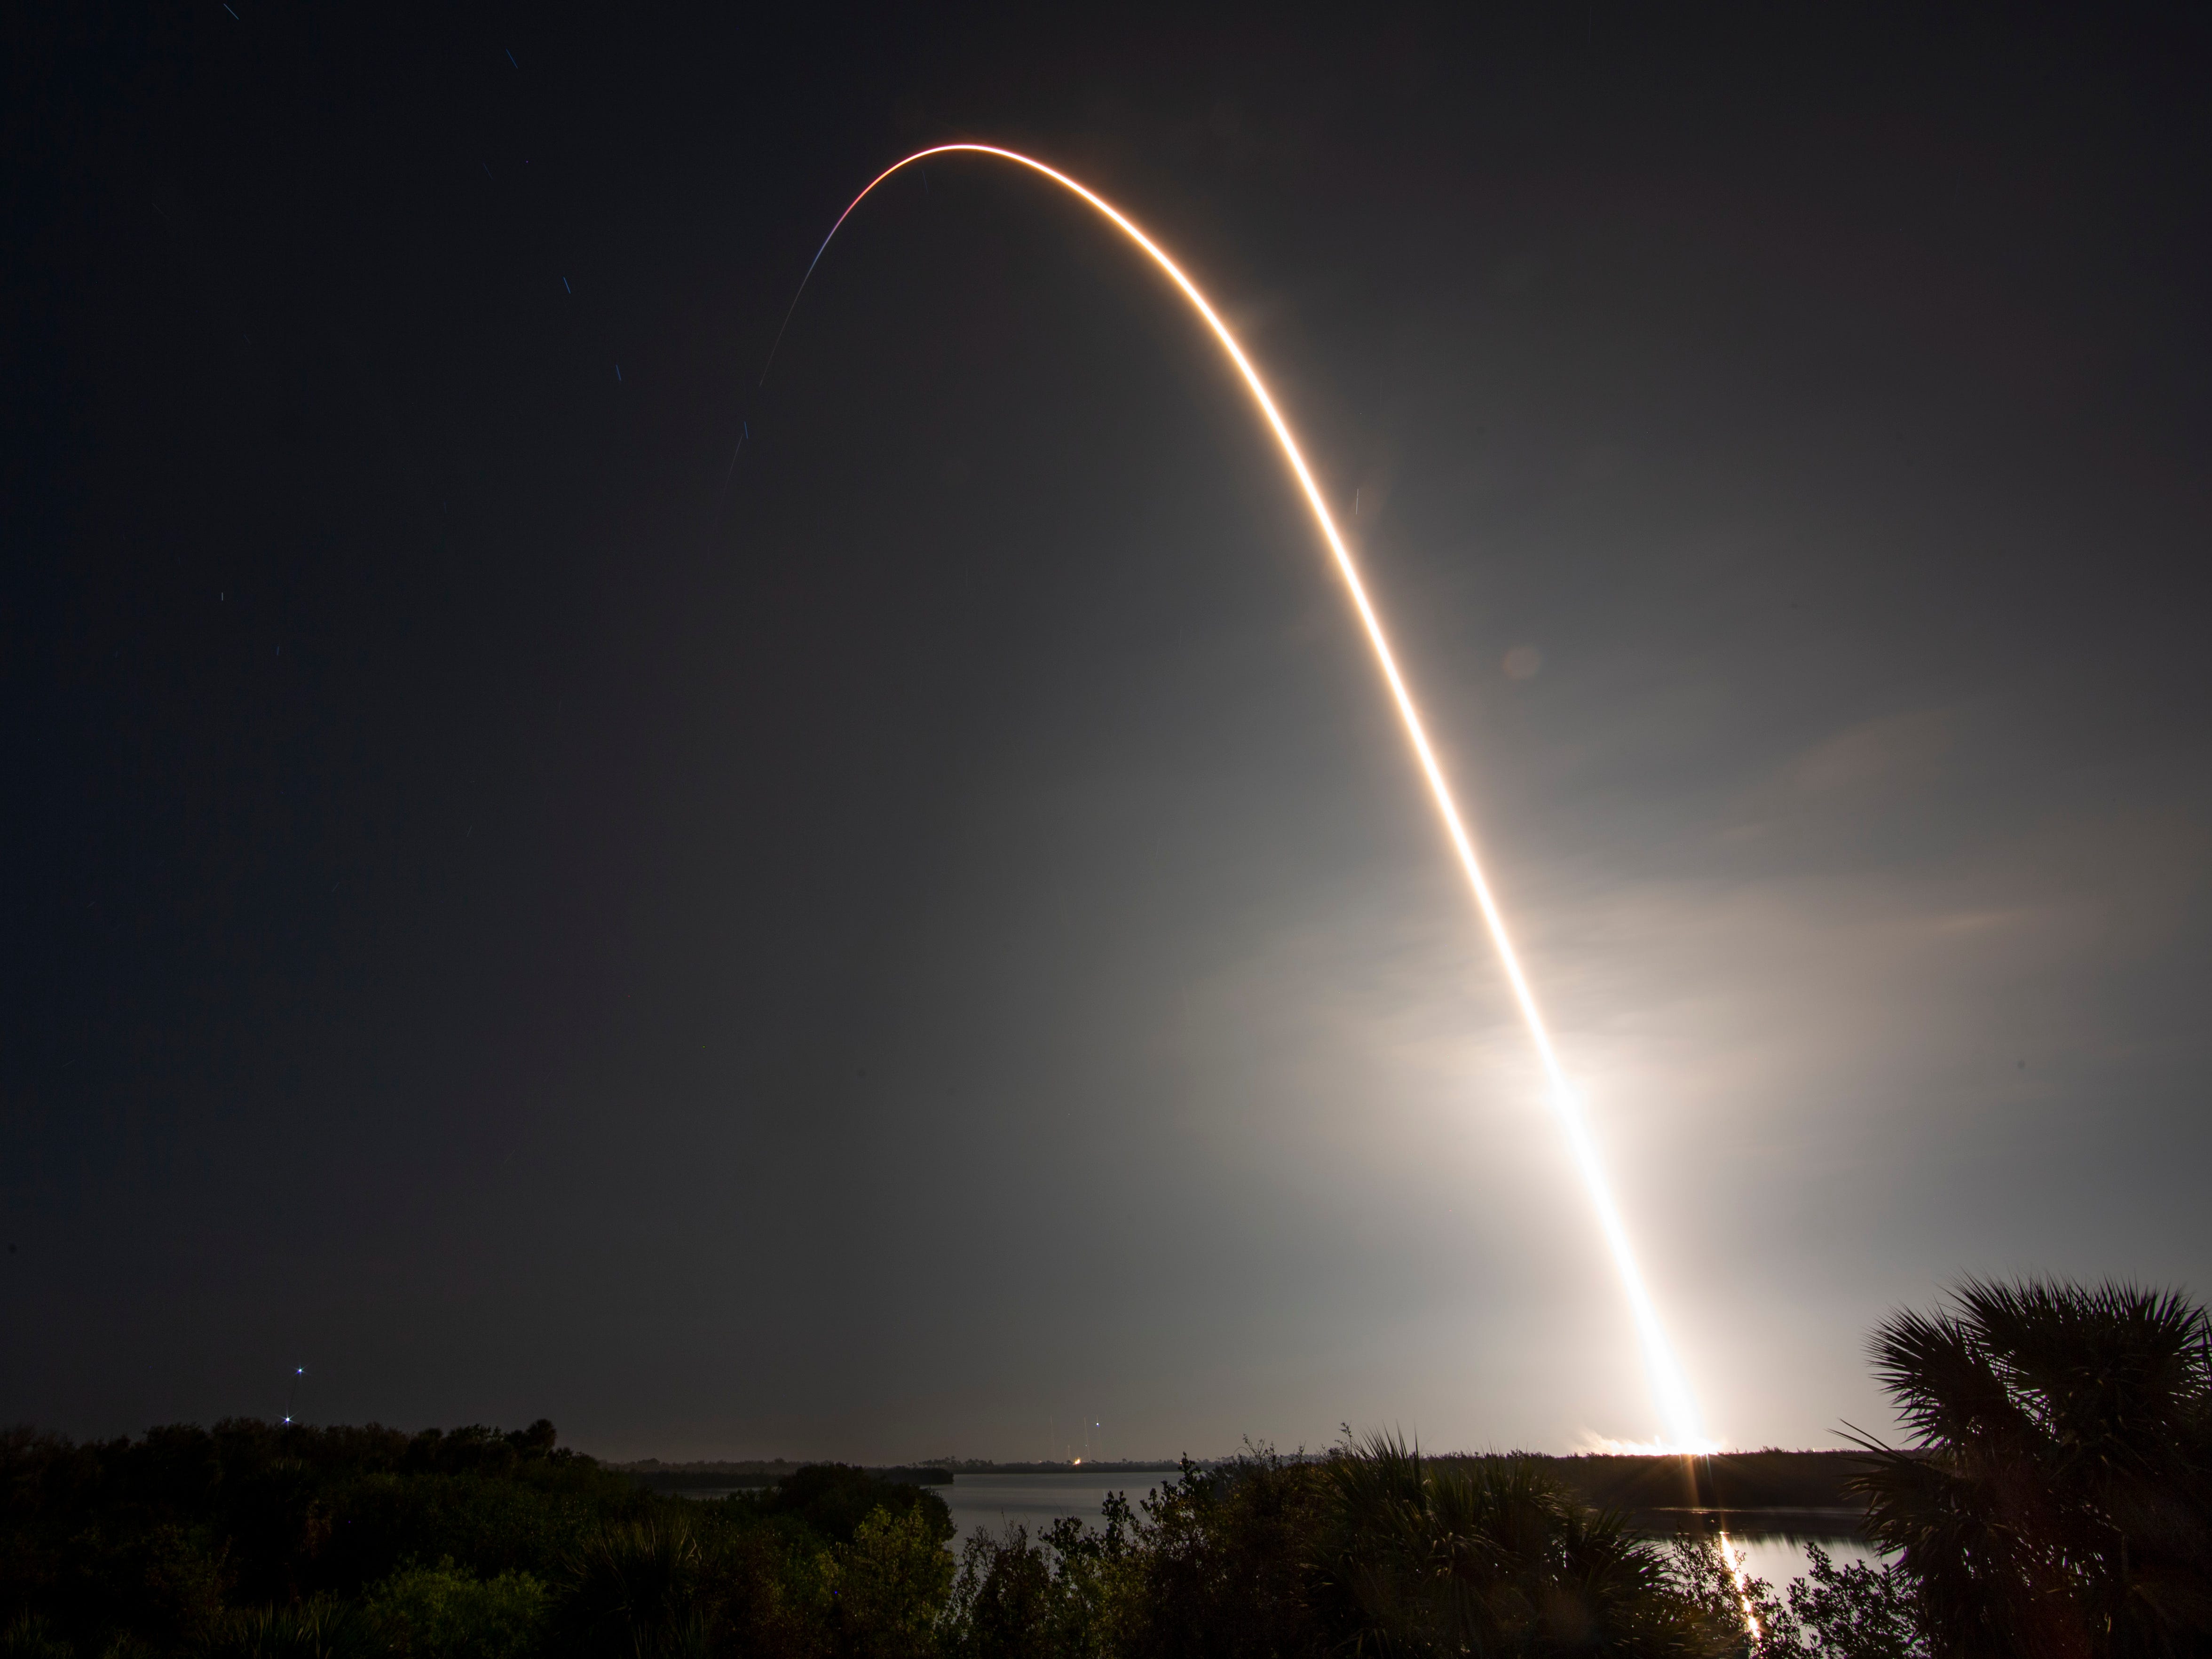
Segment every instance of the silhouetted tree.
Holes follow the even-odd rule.
[[[1932,1315],[1903,1312],[1879,1327],[1871,1342],[1875,1368],[1917,1443],[1900,1451],[1867,1443],[1878,1462],[1857,1483],[1869,1502],[1869,1537],[1893,1552],[1915,1587],[1937,1659],[2121,1659],[2212,1652],[2212,1334],[2203,1307],[2179,1295],[2118,1285],[1968,1283],[1950,1308]]]

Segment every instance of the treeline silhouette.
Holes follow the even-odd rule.
[[[1850,1451],[1765,1451],[1723,1453],[1692,1460],[1666,1455],[1600,1454],[1541,1459],[1546,1472],[1592,1507],[1648,1513],[1690,1508],[1734,1510],[1859,1510],[1866,1501],[1852,1483],[1864,1469],[1864,1455]],[[1440,1457],[1441,1465],[1472,1460]]]
[[[143,1439],[82,1444],[17,1430],[0,1438],[0,1647],[6,1656],[333,1654],[485,1655],[633,1651],[632,1635],[659,1622],[745,1638],[746,1650],[827,1654],[842,1593],[880,1565],[910,1557],[950,1577],[951,1511],[933,1492],[839,1464],[805,1466],[770,1487],[705,1504],[661,1494],[559,1445],[549,1420],[507,1434],[481,1427],[409,1434],[380,1427],[316,1427],[235,1421],[151,1430]]]
[[[1811,1572],[1784,1589],[1736,1578],[1708,1532],[1659,1541],[1559,1479],[1559,1461],[1522,1456],[1430,1460],[1387,1436],[1346,1443],[1316,1458],[1257,1449],[1206,1468],[1190,1462],[1139,1504],[1110,1498],[1097,1525],[1072,1520],[975,1536],[956,1558],[948,1508],[929,1490],[839,1464],[801,1467],[768,1487],[704,1502],[667,1493],[560,1447],[552,1425],[419,1433],[232,1422],[88,1445],[19,1431],[0,1441],[0,1655],[10,1659],[392,1656],[409,1659],[757,1655],[760,1659],[1466,1659],[1491,1655],[1745,1656],[1747,1659],[2131,1659],[2212,1654],[2212,1340],[2200,1304],[2127,1286],[1970,1285],[1936,1315],[1900,1314],[1875,1334],[1875,1361],[1916,1442],[1897,1449],[1866,1441],[1842,1487],[1889,1561],[1839,1565],[1813,1551]],[[1750,1454],[1742,1480],[1789,1471]]]
[[[763,1488],[774,1486],[806,1466],[779,1461],[778,1464],[703,1463],[672,1466],[652,1462],[609,1466],[645,1488],[659,1492],[725,1492],[741,1488]],[[913,1486],[948,1486],[954,1483],[954,1473],[949,1468],[934,1466],[890,1466],[868,1468],[866,1472],[878,1480]]]

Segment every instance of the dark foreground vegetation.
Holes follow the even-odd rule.
[[[2212,1342],[2195,1304],[2123,1289],[1969,1286],[1946,1313],[1899,1317],[1876,1334],[1876,1362],[1920,1441],[1901,1452],[1868,1445],[1849,1488],[1892,1565],[1838,1566],[1823,1559],[1784,1595],[1733,1578],[1710,1537],[1656,1542],[1561,1483],[1547,1459],[1427,1460],[1386,1438],[1297,1458],[1255,1450],[1210,1469],[1190,1465],[1138,1507],[1111,1500],[1102,1521],[975,1538],[956,1559],[947,1507],[927,1489],[832,1464],[799,1468],[771,1487],[703,1502],[665,1493],[557,1447],[551,1426],[418,1434],[232,1423],[84,1446],[18,1432],[0,1449],[0,1656],[45,1659],[387,1655],[411,1658],[754,1654],[767,1659],[1280,1659],[1492,1655],[1745,1656],[1751,1659],[2212,1656]]]

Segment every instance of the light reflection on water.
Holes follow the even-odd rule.
[[[1164,1470],[1099,1475],[1083,1471],[1042,1474],[959,1474],[953,1486],[931,1488],[948,1502],[956,1529],[956,1551],[975,1532],[1019,1522],[1034,1536],[1053,1520],[1073,1515],[1096,1523],[1109,1492],[1124,1492],[1133,1509],[1161,1485],[1178,1479],[1176,1469]]]
[[[1110,1474],[1074,1470],[1046,1474],[958,1474],[953,1486],[931,1488],[948,1503],[956,1530],[955,1550],[977,1532],[1018,1522],[1034,1536],[1054,1520],[1072,1515],[1096,1523],[1109,1492],[1124,1492],[1133,1508],[1160,1485],[1176,1479],[1175,1469]],[[1735,1513],[1723,1517],[1733,1542],[1747,1559],[1747,1571],[1778,1587],[1802,1575],[1808,1566],[1803,1544],[1816,1541],[1836,1562],[1878,1561],[1879,1556],[1856,1534],[1850,1513],[1808,1510],[1764,1516]],[[1647,1516],[1653,1531],[1662,1534],[1675,1525],[1698,1525],[1697,1516]]]
[[[1687,1530],[1718,1522],[1726,1528],[1730,1543],[1750,1577],[1765,1580],[1778,1589],[1808,1570],[1805,1545],[1816,1544],[1838,1565],[1860,1562],[1878,1565],[1882,1558],[1857,1532],[1854,1512],[1842,1510],[1781,1510],[1763,1512],[1662,1512],[1641,1517],[1657,1534],[1671,1525]]]

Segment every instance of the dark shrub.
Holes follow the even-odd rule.
[[[1530,1458],[1486,1458],[1438,1472],[1395,1439],[1379,1437],[1331,1459],[1325,1468],[1332,1498],[1318,1595],[1337,1643],[1351,1651],[1410,1655],[1602,1653],[1661,1659],[1708,1654],[1742,1636],[1740,1616],[1715,1620],[1682,1592],[1667,1550],[1628,1531],[1622,1517],[1587,1510]]]
[[[896,1517],[912,1511],[920,1513],[933,1541],[943,1545],[954,1533],[949,1509],[941,1497],[922,1486],[883,1480],[860,1468],[833,1463],[805,1465],[757,1496],[738,1495],[728,1502],[738,1508],[748,1507],[761,1516],[787,1517],[800,1522],[826,1542],[850,1545],[860,1525],[878,1509]]]
[[[1136,1659],[1285,1659],[1325,1651],[1329,1639],[1315,1611],[1317,1563],[1331,1495],[1325,1465],[1252,1447],[1245,1454],[1210,1471],[1185,1462],[1179,1479],[1142,1503],[1120,1638]]]

